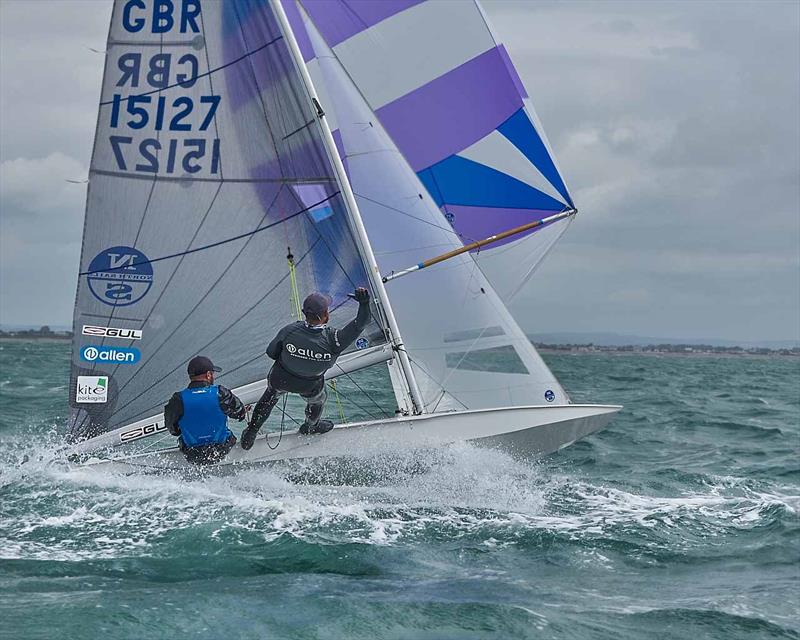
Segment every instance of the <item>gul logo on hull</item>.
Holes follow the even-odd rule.
[[[545,393],[544,396],[547,402],[553,402],[555,398],[555,394],[552,390],[548,389]]]
[[[125,246],[116,246],[100,252],[91,262],[86,274],[87,280],[90,290],[96,299],[109,306],[122,307],[134,304],[143,298],[151,288],[153,281],[153,268],[147,257],[139,250]]]
[[[115,338],[134,340],[138,340],[142,339],[142,331],[137,329],[125,329],[109,327],[103,327],[87,325],[83,325],[82,332],[83,335],[91,336]]]
[[[132,348],[115,347],[88,345],[81,348],[80,352],[80,356],[82,360],[93,363],[97,362],[119,364],[134,364],[139,361],[141,355],[138,349]]]
[[[76,387],[76,403],[106,403],[108,391],[108,376],[78,376]]]
[[[127,442],[149,436],[159,432],[165,431],[166,427],[163,421],[161,421],[134,428],[120,434],[120,442]]]

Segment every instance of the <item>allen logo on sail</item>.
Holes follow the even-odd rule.
[[[138,349],[133,348],[113,347],[108,347],[92,345],[88,345],[81,348],[80,353],[81,359],[88,362],[93,362],[121,364],[134,364],[139,361],[141,355]]]

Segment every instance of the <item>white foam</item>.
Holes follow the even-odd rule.
[[[85,469],[70,472],[48,464],[47,451],[28,451],[29,464],[3,466],[2,485],[15,487],[6,492],[19,497],[12,516],[0,515],[0,557],[55,559],[105,558],[156,553],[163,537],[180,530],[207,527],[209,538],[223,544],[259,539],[268,541],[287,535],[324,544],[335,542],[375,545],[406,544],[420,539],[468,537],[488,548],[511,546],[527,531],[548,531],[577,538],[613,535],[615,530],[666,531],[695,527],[711,537],[732,529],[748,529],[762,524],[766,510],[776,505],[797,513],[800,499],[790,488],[754,489],[752,481],[731,476],[713,477],[702,492],[675,496],[655,496],[600,486],[576,478],[575,472],[553,473],[553,468],[521,463],[499,452],[462,445],[438,451],[355,460],[343,469],[329,462],[251,469],[230,476],[187,479],[178,476],[118,475]],[[587,562],[604,564],[608,558],[587,556]],[[3,456],[19,457],[22,452],[11,447]]]

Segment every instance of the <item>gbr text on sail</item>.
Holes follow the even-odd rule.
[[[109,160],[112,170],[148,174],[162,174],[188,177],[220,174],[220,139],[217,132],[217,117],[222,99],[214,91],[202,27],[202,8],[199,0],[127,0],[116,13],[118,43],[109,46],[107,76],[114,83],[101,106],[101,117],[108,129]]]

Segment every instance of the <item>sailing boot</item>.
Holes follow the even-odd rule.
[[[334,425],[332,421],[320,419],[324,408],[324,403],[319,404],[307,404],[305,411],[306,419],[299,429],[299,434],[304,435],[325,433],[333,429]]]
[[[259,430],[270,414],[272,410],[278,401],[278,395],[272,387],[268,387],[261,399],[257,403],[250,420],[247,426],[241,435],[241,445],[244,450],[249,450],[253,445]]]

